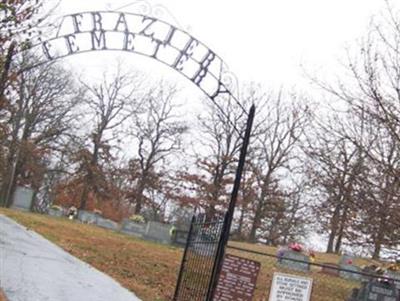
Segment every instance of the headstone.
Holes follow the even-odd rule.
[[[296,275],[292,275],[280,273],[275,272],[273,276],[272,284],[270,290],[269,301],[309,301],[311,296],[312,286],[312,278],[301,277]]]
[[[278,263],[280,266],[295,270],[308,272],[310,269],[310,262],[309,257],[301,253],[292,251],[290,250],[286,250],[283,255],[283,256],[278,258]]]
[[[29,211],[31,210],[34,192],[32,189],[26,187],[18,186],[17,186],[13,195],[11,208],[25,211]]]
[[[321,268],[321,273],[327,274],[333,276],[339,276],[339,265],[330,263],[324,263],[322,267]]]
[[[354,257],[350,255],[344,254],[343,254],[340,259],[339,263],[340,265],[344,264],[349,265],[354,264]]]
[[[132,221],[128,219],[124,219],[121,224],[121,226],[120,231],[123,233],[134,236],[141,237],[144,235],[146,228],[146,224],[138,223]]]
[[[340,267],[340,274],[339,272],[340,277],[350,280],[359,281],[361,281],[363,277],[361,273],[362,273],[361,269],[357,266],[346,264],[341,264]]]
[[[64,215],[62,210],[53,208],[49,208],[48,210],[48,214],[51,216],[58,217],[62,217]]]
[[[400,290],[400,272],[389,271],[385,271],[384,276],[391,279],[394,283],[397,289]]]
[[[144,235],[144,238],[152,240],[161,243],[165,244],[169,244],[171,243],[171,239],[170,230],[172,226],[170,225],[164,224],[157,222],[148,222],[147,225],[146,231]]]
[[[185,246],[188,238],[188,231],[184,230],[176,230],[173,239],[173,243],[176,245],[181,246]]]
[[[347,299],[349,301],[398,301],[400,296],[398,291],[393,283],[388,283],[373,281],[368,282],[364,282],[359,290],[355,290],[351,298]]]
[[[99,216],[99,215],[93,212],[82,210],[78,210],[78,214],[77,219],[82,222],[85,223],[92,224],[96,224],[97,220],[97,219]]]
[[[244,301],[251,301],[253,297],[256,286],[257,279],[260,268],[260,263],[255,261],[227,254],[224,259],[213,301],[239,300]]]
[[[105,228],[111,230],[117,231],[119,228],[119,224],[111,220],[107,219],[104,218],[99,216],[98,218],[97,216],[96,224],[100,227]]]
[[[374,280],[377,276],[378,278],[380,274],[378,274],[378,266],[374,265],[368,265],[364,267],[361,270],[363,274],[362,277],[362,281],[367,282]]]

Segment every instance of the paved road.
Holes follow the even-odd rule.
[[[36,233],[18,224],[5,216],[0,215],[0,286],[4,289],[9,301],[141,301],[136,296],[121,286],[111,278],[74,257]]]

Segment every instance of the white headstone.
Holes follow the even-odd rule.
[[[27,187],[17,186],[13,195],[13,199],[12,206],[10,207],[17,209],[28,211],[30,211],[32,204],[33,197],[34,193],[32,189]]]

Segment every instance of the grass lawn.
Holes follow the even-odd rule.
[[[7,301],[7,300],[4,293],[2,289],[0,287],[0,301]]]
[[[86,262],[115,279],[125,287],[133,292],[140,298],[146,301],[153,301],[170,300],[174,291],[176,281],[176,277],[180,264],[182,253],[181,249],[162,245],[145,241],[90,225],[86,225],[63,218],[57,218],[43,215],[0,209],[1,213],[15,220],[26,227],[35,231],[59,246],[71,254]]]
[[[83,224],[63,218],[58,218],[37,214],[20,212],[7,209],[0,209],[0,213],[10,217],[26,227],[37,232],[61,247],[68,252],[114,278],[125,287],[133,292],[144,301],[152,301],[171,300],[175,287],[176,279],[182,256],[182,249],[149,242],[129,236],[90,225]],[[302,276],[312,277],[314,281],[312,300],[323,301],[341,301],[348,297],[350,290],[359,284],[336,277],[321,274],[318,268],[314,267],[311,272]],[[277,271],[296,274],[296,272],[276,268],[275,259],[264,256],[250,254],[228,249],[228,252],[240,256],[253,259],[261,262],[262,269],[258,278],[255,301],[268,300],[268,294],[273,272]],[[244,248],[272,254],[276,254],[276,248],[244,243],[231,242],[230,244]],[[336,264],[339,260],[338,256],[330,254],[316,253],[318,263],[330,262]],[[364,264],[367,260],[359,259],[355,264]]]

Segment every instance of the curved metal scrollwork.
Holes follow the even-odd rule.
[[[228,72],[227,67],[223,60],[203,43],[186,32],[169,23],[145,14],[129,13],[109,11],[96,11],[71,14],[63,17],[55,36],[49,38],[31,47],[30,50],[38,51],[43,54],[41,64],[75,54],[98,50],[115,50],[138,54],[154,59],[168,66],[182,74],[202,90],[212,101],[217,102],[219,98],[231,97],[240,105],[237,97],[233,93],[238,91],[237,81],[232,73]],[[152,8],[152,15],[156,14],[158,8]]]

